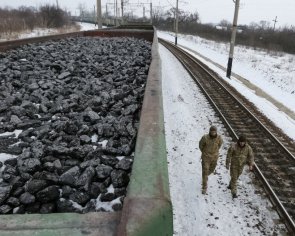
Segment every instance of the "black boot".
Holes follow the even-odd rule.
[[[233,193],[232,196],[232,198],[237,198],[238,197],[236,193]]]

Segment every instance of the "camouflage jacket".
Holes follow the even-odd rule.
[[[238,166],[242,167],[243,166],[247,163],[247,164],[252,166],[254,163],[254,157],[252,149],[248,143],[247,142],[243,148],[242,148],[236,143],[234,144],[232,144],[228,150],[227,155],[226,161],[226,165],[228,168],[230,164],[233,166]]]
[[[199,143],[199,147],[202,153],[202,158],[205,156],[214,157],[218,156],[220,147],[223,143],[223,141],[220,135],[216,135],[218,136],[215,138],[211,138],[208,133],[201,138],[201,139]]]

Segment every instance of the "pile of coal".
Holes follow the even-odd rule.
[[[151,59],[151,44],[145,40],[130,38],[97,38],[77,37],[60,40],[26,45],[0,54],[0,214],[71,212],[112,211],[121,209],[131,171],[136,138],[147,76]]]

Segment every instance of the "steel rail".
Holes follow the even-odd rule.
[[[254,115],[251,111],[245,107],[245,105],[240,102],[216,77],[213,73],[208,70],[204,64],[182,49],[167,41],[159,38],[159,42],[167,48],[181,63],[184,67],[189,73],[212,105],[215,110],[216,110],[234,138],[237,140],[239,138],[230,124],[216,104],[199,81],[196,76],[191,70],[183,59],[178,55],[181,53],[194,63],[195,63],[200,67],[216,82],[227,92],[229,96],[233,98],[257,123],[273,138],[278,145],[285,150],[287,155],[292,159],[290,160],[295,160],[295,158],[291,152],[272,134],[270,130],[265,127]],[[275,207],[278,213],[283,220],[289,232],[295,234],[295,224],[291,217],[288,213],[279,199],[257,165],[254,163],[255,172],[263,183],[263,186],[267,193],[272,203]]]

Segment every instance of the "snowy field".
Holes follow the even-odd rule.
[[[195,36],[179,35],[179,46],[183,46],[197,52],[187,51],[208,65],[212,69],[218,73],[221,77],[233,86],[245,96],[249,100],[257,106],[260,110],[263,113],[288,135],[295,141],[295,121],[294,117],[295,111],[295,55],[276,52],[270,52],[270,54],[263,50],[256,50],[240,46],[235,47],[233,66],[233,72],[241,76],[262,90],[275,100],[281,103],[289,109],[290,109],[292,114],[286,114],[281,107],[277,106],[269,100],[257,93],[252,89],[247,87],[242,81],[232,76],[230,80],[225,76],[225,72],[211,62],[198,55],[198,53],[212,60],[214,62],[225,67],[227,64],[229,48],[227,44],[211,41]],[[159,31],[157,36],[174,42],[174,36],[172,33]]]
[[[53,29],[55,28],[46,29],[48,28],[37,28],[31,31],[23,32],[19,34],[13,34],[9,36],[3,37],[0,38],[0,42],[3,41],[11,40],[28,38],[35,37],[39,37],[49,35],[59,34],[63,33],[67,33],[71,32],[78,31],[78,29],[74,27],[70,27],[72,28]],[[97,29],[97,25],[96,27],[94,24],[78,22],[77,23],[80,28],[79,30],[82,31],[92,30]],[[103,28],[105,28],[104,25]]]
[[[97,27],[95,24],[87,23],[78,22],[78,24],[80,27],[80,31],[94,30],[98,28]],[[104,25],[103,28],[105,28]]]
[[[229,173],[225,167],[225,159],[227,149],[231,141],[222,124],[202,93],[182,66],[172,54],[164,47],[160,45],[160,54],[162,61],[163,95],[163,99],[168,160],[170,190],[173,208],[174,236],[200,236],[257,235],[280,235],[280,230],[274,222],[279,218],[276,212],[269,210],[272,206],[267,199],[255,193],[255,188],[252,183],[253,173],[249,172],[246,166],[239,183],[238,192],[238,198],[233,200],[230,192],[227,188],[230,178]],[[220,157],[215,174],[209,177],[208,188],[208,195],[201,195],[201,154],[197,144],[201,138],[208,130],[211,125],[216,125],[224,140],[224,144],[222,148]]]
[[[69,28],[56,29],[52,28],[36,28],[31,31],[26,31],[18,33],[13,33],[9,35],[3,36],[0,39],[0,41],[14,40],[28,38],[34,37],[38,37],[50,35],[65,33],[74,32],[72,31],[77,31],[77,28],[73,27]]]

